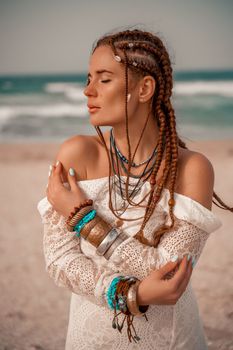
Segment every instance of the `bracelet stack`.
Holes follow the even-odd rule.
[[[76,236],[81,237],[90,242],[96,249],[96,253],[108,260],[119,245],[129,237],[118,228],[113,227],[99,216],[93,206],[93,201],[89,199],[80,204],[79,206],[74,208],[74,212],[71,213],[66,221],[68,231],[74,231]],[[134,316],[144,316],[148,322],[146,314],[145,314],[150,305],[138,306],[137,299],[137,290],[140,282],[136,277],[130,276],[118,276],[112,280],[107,292],[106,295],[107,302],[110,309],[114,310],[114,317],[112,323],[112,327],[119,330],[120,333],[127,318],[127,332],[129,340],[133,339],[136,343],[141,339],[136,333],[133,323]],[[125,316],[121,325],[119,326],[118,317],[122,312]],[[133,337],[131,330],[131,325],[135,334]],[[118,314],[116,310],[120,311]]]
[[[135,330],[133,323],[134,316],[144,316],[148,322],[147,317],[145,313],[148,309],[149,305],[139,307],[137,303],[136,296],[137,289],[140,282],[136,277],[130,276],[120,276],[113,279],[110,285],[106,294],[107,300],[108,305],[110,309],[114,310],[114,317],[112,323],[112,328],[117,329],[121,333],[125,320],[127,318],[127,333],[130,343],[132,338],[137,344],[140,339]],[[125,315],[121,325],[119,324],[118,317],[121,313]],[[135,334],[133,337],[131,330],[131,325]],[[120,310],[119,314],[116,310]]]
[[[71,213],[66,221],[68,231],[75,231],[75,235],[80,238],[80,236],[91,243],[96,249],[96,253],[101,256],[105,257],[108,261],[118,245],[128,238],[119,228],[113,227],[99,216],[96,211],[93,207],[93,202],[90,198],[82,203],[77,207],[75,207],[73,212]]]

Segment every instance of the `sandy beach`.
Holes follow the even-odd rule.
[[[38,201],[45,196],[45,192],[49,167],[54,158],[58,148],[59,144],[0,144],[0,183],[1,203],[0,210],[1,220],[0,241],[1,271],[0,288],[1,292],[0,305],[0,350],[62,350],[64,347],[68,321],[70,292],[56,286],[46,273],[42,248],[42,226],[37,207]],[[210,350],[229,350],[233,348],[233,214],[214,205],[212,210],[222,220],[223,224],[221,228],[210,235],[200,259],[193,272],[192,282],[196,295]],[[233,139],[218,141],[192,141],[186,142],[189,148],[205,154],[213,164],[215,171],[215,190],[222,200],[229,205],[233,207]]]

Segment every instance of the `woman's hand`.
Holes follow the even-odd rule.
[[[60,162],[51,167],[46,193],[48,200],[56,211],[61,215],[67,218],[73,212],[75,207],[76,207],[82,202],[87,199],[88,199],[84,192],[80,188],[77,183],[76,177],[74,169],[70,168],[70,169],[67,175],[68,180],[69,188],[65,187],[62,181],[62,163]]]
[[[189,282],[191,276],[192,270],[192,258],[188,261],[186,255],[179,263],[178,259],[176,262],[169,262],[165,265],[159,269],[153,271],[139,284],[137,294],[137,299],[138,305],[148,305],[152,304],[163,305],[174,305],[178,300],[185,290]],[[174,277],[170,277],[171,273]]]

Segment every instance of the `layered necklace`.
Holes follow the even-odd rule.
[[[117,147],[112,128],[110,131],[110,155],[111,163],[114,175],[112,181],[112,188],[115,195],[115,206],[117,206],[116,193],[121,197],[121,202],[119,208],[114,208],[118,216],[120,216],[125,212],[129,205],[126,194],[126,182],[120,174],[120,165],[126,175],[135,180],[137,180],[136,183],[129,183],[128,188],[128,196],[132,202],[132,200],[136,195],[140,193],[142,187],[150,176],[153,170],[156,161],[158,142],[151,155],[145,160],[137,164],[133,161],[131,167],[136,168],[140,166],[145,165],[145,167],[139,175],[135,175],[129,172],[125,164],[129,164],[128,160],[121,152],[118,147]],[[152,164],[148,169],[148,165],[152,160]]]

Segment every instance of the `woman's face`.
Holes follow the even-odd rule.
[[[88,106],[96,106],[99,108],[89,108],[90,118],[91,124],[95,126],[112,126],[123,123],[125,120],[125,80],[124,65],[118,62],[114,58],[114,54],[112,50],[109,46],[100,46],[95,50],[90,59],[89,66],[88,80],[86,88],[84,89],[84,93],[88,98]],[[131,100],[128,104],[128,113],[129,119],[136,105],[131,96]],[[129,92],[131,92],[130,88],[131,82],[130,74],[128,74],[129,78]]]

